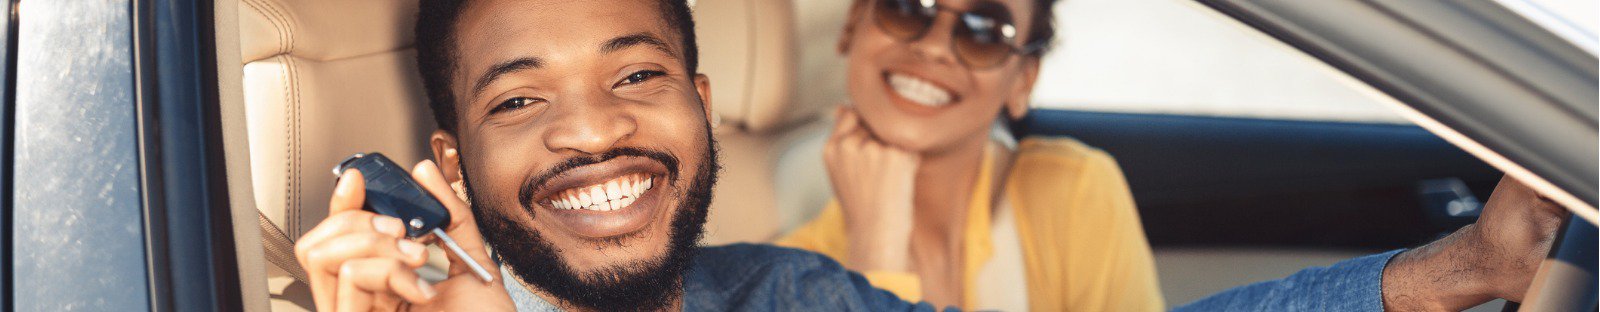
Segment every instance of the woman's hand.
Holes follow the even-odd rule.
[[[852,108],[841,107],[836,111],[837,123],[824,149],[824,158],[835,195],[843,211],[846,233],[850,239],[849,254],[845,264],[853,270],[909,271],[909,244],[913,221],[914,182],[919,162],[919,155],[885,144],[875,138]]]
[[[488,257],[484,243],[468,206],[457,197],[445,181],[437,166],[430,161],[424,161],[413,168],[412,177],[451,211],[452,223],[445,229],[473,259],[461,259],[451,256],[448,279],[435,285],[421,279],[414,271],[426,262],[427,255],[423,244],[405,238],[405,229],[401,220],[362,210],[365,192],[364,181],[359,170],[344,171],[330,201],[329,216],[296,242],[296,257],[307,272],[314,300],[319,311],[394,311],[404,309],[434,311],[507,311],[515,310],[500,278],[488,284],[478,279],[462,261],[475,261],[494,272],[498,272],[497,267]]]

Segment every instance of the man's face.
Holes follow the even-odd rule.
[[[708,104],[699,95],[709,91],[705,78],[686,71],[681,40],[674,29],[667,26],[655,1],[587,1],[493,0],[471,3],[458,20],[453,91],[457,96],[458,128],[454,134],[469,195],[485,235],[503,262],[525,281],[561,300],[590,308],[651,295],[616,292],[619,288],[642,292],[661,291],[641,288],[677,288],[677,277],[700,233],[716,165],[707,123]]]

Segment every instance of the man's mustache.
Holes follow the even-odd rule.
[[[610,150],[602,154],[573,157],[559,163],[524,183],[519,192],[519,201],[524,208],[533,207],[533,195],[547,187],[546,182],[567,172],[581,167],[600,163],[620,157],[630,156],[647,158],[663,164],[667,171],[669,185],[677,180],[679,171],[679,161],[677,157],[665,152],[631,147],[624,147]]]

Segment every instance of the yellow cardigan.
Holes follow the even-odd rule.
[[[1015,161],[1007,174],[1004,193],[1014,213],[1025,265],[1028,306],[1035,311],[1161,311],[1164,304],[1158,285],[1151,253],[1129,190],[1118,166],[1108,154],[1069,138],[1028,138],[1019,143]],[[965,238],[964,309],[974,309],[976,273],[992,256],[990,182],[992,161],[987,154],[969,208]],[[834,200],[814,219],[778,241],[779,245],[818,252],[837,259],[847,259],[848,240],[845,236],[843,214]],[[891,291],[910,302],[921,299],[921,281],[913,272],[862,272],[875,286]]]

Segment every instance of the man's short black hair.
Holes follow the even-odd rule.
[[[429,106],[440,129],[455,132],[457,124],[455,105],[456,97],[452,90],[452,76],[458,68],[455,31],[458,18],[469,0],[420,0],[419,10],[415,27],[416,60],[428,98]],[[664,22],[667,26],[676,30],[680,38],[687,72],[691,74],[697,73],[698,53],[691,10],[685,0],[659,0],[657,7]]]

